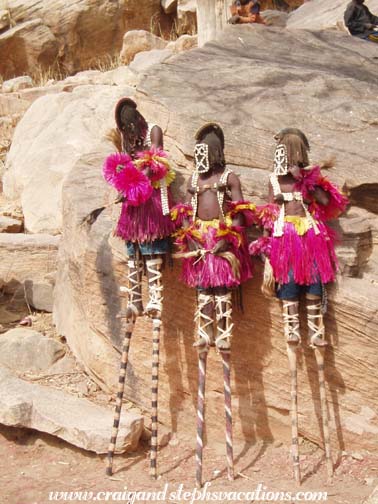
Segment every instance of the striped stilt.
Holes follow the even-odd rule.
[[[133,318],[127,322],[126,332],[123,344],[121,357],[120,370],[116,400],[113,425],[110,443],[108,450],[107,461],[106,474],[110,476],[113,474],[113,460],[119,427],[124,390],[126,373],[130,343],[131,338],[135,322],[135,318]]]
[[[205,398],[206,367],[208,351],[207,350],[199,351],[199,362],[198,387],[197,410],[197,433],[196,456],[196,482],[197,488],[202,488],[202,472],[203,450],[203,442],[204,420]]]
[[[222,360],[223,364],[224,388],[225,409],[226,423],[226,451],[227,455],[228,475],[229,480],[234,480],[233,448],[232,421],[232,409],[231,394],[230,371],[230,352],[221,351]]]
[[[324,357],[325,347],[315,347],[315,357],[317,362],[318,370],[319,388],[321,405],[322,417],[322,423],[324,440],[326,461],[328,479],[331,483],[333,476],[333,465],[331,451],[329,424],[328,411],[327,404],[325,383],[324,366]]]
[[[322,304],[318,298],[307,297],[308,302],[307,307],[307,319],[309,331],[310,345],[314,350],[318,369],[319,391],[321,406],[322,423],[324,442],[328,480],[332,482],[333,474],[333,465],[331,451],[328,411],[327,404],[325,381],[324,364],[325,360],[324,358],[325,348],[328,344],[325,338],[325,330],[322,311]]]
[[[158,391],[159,369],[159,350],[160,334],[161,320],[158,318],[153,318],[152,322],[153,324],[153,339],[152,362],[152,379],[151,390],[152,394],[151,399],[151,438],[150,461],[150,474],[153,478],[157,479],[157,459],[158,437]]]
[[[108,452],[106,474],[111,476],[113,472],[113,460],[119,427],[124,390],[130,342],[136,319],[141,314],[140,309],[142,309],[141,284],[141,277],[143,268],[143,264],[138,257],[128,260],[128,287],[121,286],[119,291],[128,293],[128,300],[126,312],[126,331],[122,349],[118,386],[112,432]]]
[[[147,315],[152,319],[153,329],[152,359],[151,404],[151,438],[150,461],[150,474],[155,480],[157,477],[157,460],[158,438],[158,393],[159,371],[159,350],[162,306],[163,298],[162,293],[163,289],[161,268],[162,264],[162,257],[156,257],[146,261],[148,275],[149,291],[149,301],[146,310]]]
[[[301,481],[300,469],[299,452],[298,429],[298,415],[297,392],[297,345],[287,343],[287,349],[291,379],[291,415],[292,437],[292,444],[291,448],[293,465],[294,477],[297,484],[299,485]]]
[[[215,296],[215,303],[217,327],[216,345],[217,351],[221,354],[223,366],[224,388],[225,413],[226,419],[226,447],[228,474],[228,480],[234,480],[233,451],[232,420],[231,386],[230,381],[230,351],[233,326],[232,319],[232,300],[231,291],[224,294]]]

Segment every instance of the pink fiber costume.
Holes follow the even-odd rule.
[[[110,155],[105,161],[103,169],[104,178],[124,196],[120,217],[115,231],[116,235],[127,241],[142,244],[146,242],[150,243],[163,238],[169,237],[175,228],[170,216],[169,207],[172,203],[172,198],[169,186],[174,179],[174,172],[170,169],[166,152],[153,146],[148,150],[138,153],[135,161],[127,153],[118,153]],[[143,171],[147,166],[151,172],[148,177]]]
[[[177,205],[171,212],[173,220],[179,228],[175,235],[175,242],[180,254],[190,254],[194,244],[203,250],[200,256],[187,257],[183,259],[182,273],[181,278],[188,286],[204,289],[218,287],[235,288],[252,277],[252,266],[249,254],[244,226],[233,226],[232,221],[235,216],[240,213],[244,216],[245,225],[249,226],[256,222],[255,205],[242,201],[237,202],[228,200],[225,191],[221,192],[220,188],[227,184],[227,179],[232,170],[226,169],[222,176],[219,184],[215,187],[220,205],[220,218],[205,221],[197,217],[197,197],[198,189],[195,172],[192,178],[192,187],[194,194],[191,204],[185,204]],[[223,254],[213,254],[211,251],[220,240],[226,240],[229,246],[227,252]],[[223,202],[225,198],[227,211],[223,214]],[[185,219],[189,222],[188,226],[180,227]]]
[[[329,220],[338,217],[345,209],[348,201],[330,181],[322,175],[319,166],[301,170],[301,175],[296,184],[292,193],[287,193],[291,199],[301,202],[306,213],[305,217],[285,215],[284,205],[270,204],[258,208],[259,216],[265,228],[272,232],[270,237],[262,237],[250,245],[250,251],[253,255],[263,253],[269,257],[275,279],[278,284],[285,284],[290,281],[289,274],[293,275],[294,283],[301,285],[310,285],[320,280],[322,284],[334,281],[338,264],[335,252],[335,232],[325,223]],[[316,202],[313,193],[316,187],[322,188],[329,196],[330,200],[327,207]],[[273,174],[270,179],[275,194],[280,191],[277,177]]]

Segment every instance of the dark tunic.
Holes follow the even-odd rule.
[[[373,24],[378,25],[378,17],[372,14],[366,6],[355,3],[355,1],[351,1],[348,5],[344,14],[344,18],[345,24],[349,30],[351,34],[357,36],[362,37],[366,37],[374,31],[366,27],[366,24]]]

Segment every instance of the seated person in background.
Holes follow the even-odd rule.
[[[346,26],[352,35],[375,42],[378,42],[378,17],[372,14],[364,4],[364,0],[352,0],[348,5],[344,14],[344,21]]]
[[[261,6],[259,0],[234,0],[230,8],[232,17],[227,21],[232,24],[247,23],[256,23],[265,24],[264,20],[260,15]]]

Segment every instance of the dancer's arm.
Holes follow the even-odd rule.
[[[230,173],[228,177],[228,189],[230,190],[231,194],[232,201],[243,201],[243,196],[241,188],[241,184],[239,178],[234,173]],[[225,239],[221,239],[215,246],[212,251],[213,254],[218,254],[224,252],[229,248],[229,242]],[[232,226],[243,226],[244,222],[243,216],[238,212],[233,218],[232,222]]]
[[[163,132],[161,128],[156,125],[152,128],[151,132],[150,137],[151,144],[159,148],[163,148]]]
[[[316,202],[324,206],[326,206],[328,205],[330,201],[330,197],[328,192],[327,192],[323,189],[321,187],[317,186],[314,191],[313,196]]]
[[[231,194],[232,201],[242,201],[243,197],[240,180],[238,176],[234,173],[230,173],[228,180],[228,184]],[[244,224],[243,216],[240,214],[236,214],[232,221],[233,226],[240,226]]]

